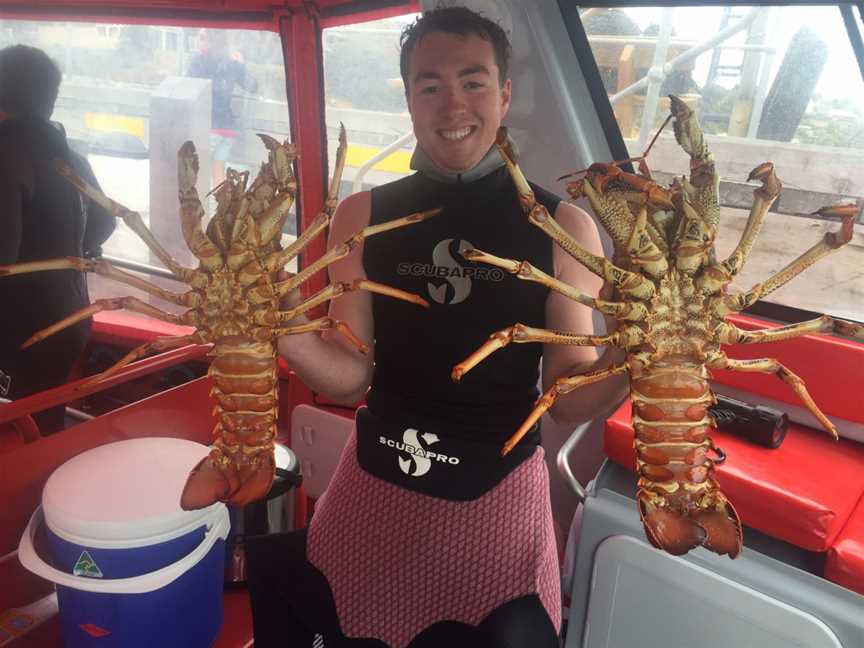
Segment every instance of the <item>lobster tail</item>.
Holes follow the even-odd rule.
[[[181,508],[185,510],[193,510],[206,507],[218,501],[237,506],[242,506],[265,497],[270,489],[275,472],[275,465],[272,452],[267,448],[249,456],[241,450],[234,457],[215,447],[210,455],[197,464],[190,473],[181,496]]]
[[[734,560],[740,553],[743,546],[743,536],[742,525],[737,512],[729,501],[718,491],[718,497],[721,501],[721,507],[702,511],[694,516],[695,521],[706,531],[707,537],[703,543],[704,547],[720,555],[727,555]]]
[[[181,495],[180,505],[183,510],[194,510],[204,508],[218,501],[227,501],[232,489],[231,485],[224,471],[217,468],[217,460],[214,459],[212,450],[210,455],[201,460],[191,471]]]
[[[653,546],[674,555],[684,555],[692,549],[703,544],[707,536],[705,530],[690,517],[679,514],[667,507],[659,506],[653,503],[645,491],[640,491],[637,497],[640,515],[646,532],[647,537]]]
[[[742,527],[737,512],[723,496],[721,509],[695,511],[691,514],[683,513],[653,501],[650,493],[640,490],[637,496],[640,515],[645,529],[646,535],[653,546],[674,555],[683,555],[700,545],[713,552],[735,558],[741,553],[743,540]]]
[[[208,456],[191,471],[181,497],[181,508],[188,510],[206,507],[219,500],[233,505],[241,505],[263,498],[269,491],[275,472],[275,464],[272,449],[276,431],[278,407],[275,350],[272,342],[252,342],[236,336],[228,336],[221,339],[214,350],[216,357],[210,367],[209,373],[214,385],[211,391],[218,403],[215,410],[220,420],[214,431],[216,438]]]

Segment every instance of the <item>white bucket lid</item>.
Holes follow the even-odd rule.
[[[58,468],[49,478],[43,491],[42,502],[47,527],[54,533],[69,542],[96,548],[129,548],[149,545],[179,537],[203,525],[211,526],[224,506],[221,502],[196,511],[183,511],[180,506],[181,493],[192,468],[208,454],[209,448],[202,444],[182,439],[158,437],[127,440],[103,445],[76,456]]]

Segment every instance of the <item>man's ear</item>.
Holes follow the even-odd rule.
[[[509,108],[511,97],[511,80],[508,78],[503,85],[501,89],[501,97],[502,105],[501,114],[502,120],[506,115]]]

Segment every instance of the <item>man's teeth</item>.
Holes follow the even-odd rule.
[[[467,127],[460,129],[456,130],[444,131],[442,129],[441,134],[443,138],[450,140],[458,140],[463,138],[467,136],[472,131],[471,127]]]

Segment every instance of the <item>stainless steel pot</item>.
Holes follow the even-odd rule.
[[[246,580],[245,537],[283,532],[292,530],[294,526],[294,490],[302,481],[296,456],[288,447],[277,443],[275,447],[276,471],[273,483],[266,498],[240,507],[228,506],[231,530],[226,542],[226,561],[225,580],[226,586],[243,586]]]

